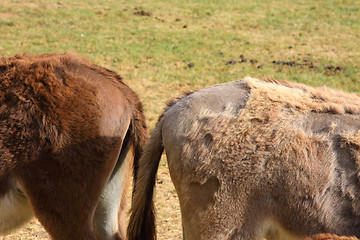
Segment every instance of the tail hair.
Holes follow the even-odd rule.
[[[145,116],[143,112],[143,108],[141,103],[139,102],[138,102],[132,119],[131,126],[131,135],[133,150],[134,161],[133,164],[133,177],[134,185],[136,181],[139,165],[139,160],[142,155],[148,138],[148,134]]]
[[[132,205],[130,210],[131,214],[127,231],[127,236],[129,240],[156,240],[155,215],[154,202],[153,197],[157,171],[163,150],[164,150],[162,143],[161,127],[162,123],[160,120],[152,133],[148,143],[145,147],[143,154],[139,162],[137,176],[134,186]]]

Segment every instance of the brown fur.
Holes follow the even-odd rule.
[[[128,239],[156,239],[154,226],[153,194],[156,172],[162,152],[165,148],[171,177],[179,197],[185,239],[269,239],[302,239],[307,236],[323,232],[360,237],[360,139],[360,96],[327,88],[314,88],[298,84],[279,81],[247,78],[241,81],[217,85],[200,90],[184,97],[170,104],[159,120],[139,162],[140,166],[128,231]]]
[[[305,238],[305,240],[358,240],[358,238],[349,236],[339,236],[335,234],[327,234],[321,233],[323,234],[318,234],[314,236]]]
[[[0,66],[0,199],[14,189],[12,182],[18,182],[31,204],[35,215],[54,239],[95,239],[92,218],[102,190],[115,166],[125,163],[118,162],[119,154],[126,155],[126,149],[121,150],[122,144],[132,144],[134,152],[134,173],[136,173],[137,161],[142,153],[142,149],[147,137],[146,125],[141,103],[135,93],[122,81],[120,76],[111,71],[93,64],[72,54],[46,54],[35,56],[30,56],[22,54],[11,58],[1,58]],[[123,233],[119,232],[117,238],[124,238]]]

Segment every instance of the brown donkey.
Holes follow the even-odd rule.
[[[314,88],[294,83],[247,78],[241,81],[225,83],[202,89],[172,102],[160,118],[139,162],[139,168],[128,231],[129,240],[156,239],[155,232],[153,202],[153,190],[160,157],[165,150],[172,180],[178,194],[181,209],[184,240],[230,239],[249,240],[272,239],[303,239],[307,236],[325,232],[339,235],[360,237],[360,96],[326,88]]]
[[[136,95],[121,79],[117,74],[71,54],[45,54],[37,56],[18,55],[13,58],[0,58],[0,235],[5,234],[26,222],[34,215],[38,218],[53,239],[85,239],[89,240],[102,239],[125,239],[125,227],[123,222],[124,190],[131,173],[132,159],[127,157],[129,149],[133,149],[134,165],[136,169],[147,135],[147,131],[141,103]]]

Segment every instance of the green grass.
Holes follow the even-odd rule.
[[[141,1],[107,0],[60,1],[56,0],[0,0],[0,56],[11,56],[20,52],[36,53],[53,52],[75,52],[102,66],[112,69],[124,77],[125,82],[137,92],[144,104],[151,129],[163,109],[166,101],[183,93],[189,91],[218,83],[241,79],[245,76],[266,77],[300,82],[316,86],[325,85],[350,91],[360,92],[360,0],[299,0],[289,1],[271,0],[265,1],[225,0],[145,0]],[[273,61],[296,62],[295,66],[273,63]],[[140,16],[133,13],[142,10],[148,13],[152,16]],[[241,63],[240,54],[248,61]],[[237,64],[226,64],[233,59]],[[331,69],[331,66],[340,68],[340,70]],[[190,62],[194,67],[189,67]]]
[[[206,0],[190,1],[181,0],[163,1],[159,0],[149,1],[96,1],[92,0],[80,1],[16,1],[2,0],[0,4],[0,56],[10,56],[20,52],[40,53],[54,51],[59,52],[72,51],[88,58],[94,62],[118,72],[123,76],[126,82],[140,94],[149,116],[151,126],[164,105],[164,101],[185,91],[221,82],[236,80],[248,75],[256,77],[264,76],[301,82],[312,85],[326,85],[351,91],[360,91],[359,76],[360,48],[358,42],[360,35],[360,3],[354,0],[314,1],[242,1],[238,0],[226,1]],[[272,64],[273,60],[292,61],[301,64],[304,60],[312,61],[316,68],[298,65],[294,67]],[[341,66],[342,71],[326,71],[327,65]],[[151,16],[133,15],[140,10],[151,13]],[[244,55],[248,62],[240,63],[240,55]],[[225,65],[232,59],[239,63]],[[256,64],[251,64],[248,60],[256,60]],[[189,62],[193,64],[193,68],[188,67]]]

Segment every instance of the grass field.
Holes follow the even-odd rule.
[[[167,101],[186,92],[214,84],[240,79],[247,75],[257,77],[262,76],[305,83],[316,86],[325,85],[350,91],[360,92],[360,0],[298,0],[290,1],[270,0],[266,1],[220,0],[157,0],[147,1],[93,0],[74,1],[42,0],[0,0],[0,56],[11,56],[23,51],[34,54],[48,52],[75,52],[98,64],[113,70],[123,76],[125,82],[137,92],[144,104],[149,127],[153,128]],[[163,158],[158,175],[157,202],[159,239],[182,239],[180,213],[175,193],[168,175],[166,164]],[[47,235],[36,221],[4,239],[48,239]]]

